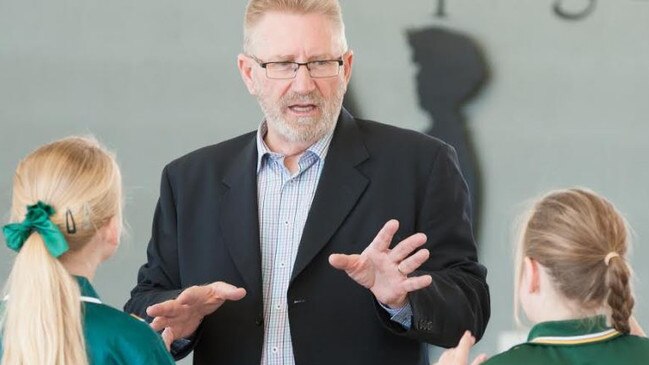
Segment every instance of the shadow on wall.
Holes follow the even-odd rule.
[[[439,27],[432,27],[408,31],[408,39],[413,51],[413,60],[418,67],[416,79],[420,107],[428,113],[431,119],[431,127],[425,132],[450,144],[456,149],[461,169],[470,190],[472,202],[472,217],[474,234],[479,231],[480,225],[482,190],[480,167],[470,133],[466,126],[466,119],[462,113],[462,106],[477,95],[487,82],[489,73],[486,61],[478,45],[467,35]]]
[[[461,169],[470,190],[472,203],[472,218],[474,234],[479,233],[482,188],[479,164],[470,134],[466,127],[466,121],[460,109],[481,90],[488,80],[488,67],[482,52],[475,42],[467,36],[454,31],[436,27],[408,31],[408,38],[418,69],[416,81],[418,90],[419,104],[430,116],[432,126],[425,132],[450,144],[456,149]],[[351,83],[343,102],[344,107],[354,115],[362,117],[362,111],[354,95]]]

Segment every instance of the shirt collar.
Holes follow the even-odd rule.
[[[81,301],[94,303],[101,304],[101,301],[97,293],[93,287],[88,279],[84,277],[75,275],[74,278],[78,284],[80,289]],[[5,301],[9,299],[9,296],[6,296],[3,300]]]
[[[558,345],[574,345],[604,341],[621,335],[621,333],[612,328],[607,325],[605,316],[604,315],[574,320],[543,322],[536,325],[531,329],[528,338],[528,343]]]
[[[74,276],[74,277],[79,285],[80,291],[83,300],[83,297],[99,300],[99,296],[87,278],[80,276]]]
[[[268,131],[267,122],[263,121],[258,129],[256,137],[257,143],[257,172],[258,174],[265,160],[265,156],[275,154],[275,153],[270,150],[263,139],[267,132]],[[331,131],[307,149],[307,151],[311,152],[317,156],[321,160],[325,159],[333,137],[333,131]]]

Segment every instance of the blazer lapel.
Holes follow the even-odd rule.
[[[228,248],[234,262],[248,287],[247,290],[254,291],[261,296],[261,258],[259,234],[256,167],[257,161],[256,139],[253,134],[250,142],[242,149],[241,153],[233,158],[231,168],[225,175],[222,183],[228,188],[224,194],[220,208],[220,223],[224,241]]]
[[[346,110],[342,109],[337,125],[335,133],[328,152],[315,196],[309,212],[298,251],[291,278],[291,282],[295,279],[326,244],[341,225],[368,185],[368,179],[355,168],[369,157],[357,126],[353,118]]]

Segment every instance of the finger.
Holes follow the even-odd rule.
[[[171,328],[167,326],[163,331],[161,335],[167,351],[170,351],[171,343],[175,340],[173,332]]]
[[[353,270],[358,264],[360,257],[360,255],[355,254],[353,255],[337,254],[333,254],[329,256],[329,263],[335,268],[340,270],[349,271]]]
[[[428,260],[430,253],[427,249],[421,249],[411,256],[402,261],[398,265],[398,269],[403,275],[408,275],[418,269],[422,264]]]
[[[402,282],[402,288],[407,292],[412,292],[424,288],[428,286],[432,283],[432,277],[429,275],[422,275],[424,276],[410,277]]]
[[[185,306],[208,305],[221,303],[226,300],[230,300],[234,301],[242,299],[246,294],[246,290],[224,282],[216,282],[211,284],[202,286],[195,286],[185,289],[177,298],[178,303]]]
[[[485,354],[480,354],[479,356],[475,358],[471,364],[472,365],[479,365],[487,361],[488,360],[488,356]]]
[[[183,290],[177,298],[178,303],[187,306],[207,304],[211,298],[213,289],[207,285],[202,286],[193,286]]]
[[[146,311],[147,315],[151,317],[161,317],[159,316],[172,317],[178,315],[180,308],[180,306],[176,299],[172,299],[148,307]]]
[[[402,260],[410,255],[418,248],[425,244],[427,239],[426,235],[422,233],[416,233],[403,240],[399,243],[390,251],[389,256],[394,262],[398,262]]]
[[[394,219],[387,221],[377,235],[367,248],[374,248],[379,251],[384,251],[388,249],[394,235],[397,231],[399,226],[399,222]]]
[[[151,323],[150,326],[155,332],[158,332],[166,328],[171,326],[173,321],[168,318],[164,317],[155,317]]]
[[[456,349],[459,353],[460,352],[465,359],[468,360],[468,355],[471,348],[475,343],[475,338],[472,336],[470,331],[465,331],[465,332],[461,338]]]
[[[224,282],[216,282],[209,285],[212,291],[212,294],[217,298],[224,300],[233,301],[237,301],[243,298],[246,294],[246,290]]]

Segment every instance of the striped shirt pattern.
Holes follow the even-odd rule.
[[[267,131],[267,127],[264,121],[257,132],[258,159],[257,164],[257,179],[259,210],[260,240],[262,259],[262,273],[265,333],[261,365],[295,365],[289,323],[287,301],[287,292],[290,278],[305,224],[316,190],[333,133],[327,135],[306,150],[299,159],[299,170],[292,175],[284,165],[284,156],[269,150],[263,139]]]

